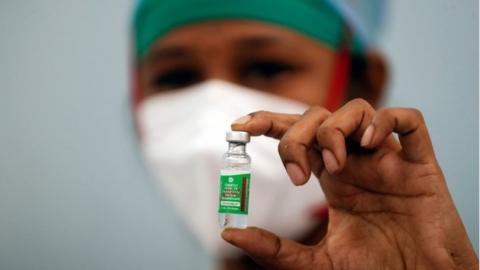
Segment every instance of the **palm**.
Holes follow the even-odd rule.
[[[431,175],[428,166],[424,168],[406,161],[402,157],[398,143],[391,139],[372,153],[354,153],[349,155],[346,167],[339,174],[331,175],[322,170],[318,177],[329,202],[330,223],[328,232],[324,240],[317,245],[317,256],[326,257],[337,265],[342,265],[342,269],[405,269],[405,252],[414,245],[412,233],[403,228],[405,217],[413,215],[415,210],[407,205],[420,205],[413,200],[423,200],[428,194],[424,192],[424,188],[420,189],[404,184],[410,180],[406,178],[405,172],[416,166],[418,174]],[[411,199],[406,205],[397,203],[399,199],[403,200],[406,196]],[[409,179],[419,179],[419,175],[409,175]],[[320,258],[319,262],[324,262]]]
[[[433,164],[416,164],[404,159],[399,143],[390,137],[384,144],[369,153],[363,152],[355,152],[348,155],[345,168],[337,174],[332,175],[324,170],[320,170],[316,174],[325,193],[330,206],[334,210],[342,210],[354,214],[389,213],[399,215],[405,215],[412,214],[413,209],[406,207],[404,199],[409,198],[413,199],[427,196],[431,193],[432,187],[439,181],[430,181],[429,179],[442,177],[437,167]],[[397,199],[402,199],[402,204],[397,203]]]

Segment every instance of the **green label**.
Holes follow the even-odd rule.
[[[222,172],[220,179],[219,206],[218,211],[219,213],[240,214],[248,214],[249,189],[250,181],[250,173],[237,174],[229,173]]]

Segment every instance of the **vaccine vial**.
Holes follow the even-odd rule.
[[[219,189],[219,203],[218,210],[220,227],[224,228],[226,227],[243,228],[247,228],[247,221],[249,202],[249,192],[251,171],[250,166],[251,160],[249,156],[246,152],[246,145],[250,140],[250,136],[248,132],[234,131],[228,131],[226,134],[226,140],[228,143],[228,150],[223,156],[223,166],[220,173]]]

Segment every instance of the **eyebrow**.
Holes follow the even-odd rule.
[[[245,38],[240,39],[235,46],[244,49],[255,49],[265,47],[269,47],[273,46],[284,45],[288,43],[283,39],[279,37],[273,36],[265,36],[261,35],[263,36],[253,36]]]
[[[191,49],[187,46],[177,45],[171,45],[154,49],[147,57],[147,62],[154,63],[163,61],[168,60],[174,60],[191,57],[192,53]],[[244,38],[240,38],[234,45],[237,49],[243,50],[248,49],[255,49],[267,47],[280,46],[288,44],[285,40],[279,37],[273,36],[269,36],[260,35],[256,36],[252,36]]]
[[[191,56],[192,54],[189,48],[185,46],[175,45],[171,45],[173,46],[167,46],[154,49],[148,56],[147,59],[148,62],[155,62],[167,60],[173,60],[181,58],[185,58]]]

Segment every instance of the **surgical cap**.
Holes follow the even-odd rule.
[[[353,51],[360,54],[369,44],[372,34],[366,31],[367,27],[362,26],[361,21],[352,7],[357,8],[367,6],[360,3],[367,0],[142,0],[137,7],[134,18],[134,28],[136,53],[139,58],[143,57],[156,40],[171,31],[179,27],[196,22],[226,19],[246,19],[267,22],[282,26],[296,31],[321,42],[335,49],[340,47],[344,39],[345,26],[348,25],[353,32]],[[384,0],[368,0],[370,4],[374,3],[373,8],[365,10],[377,13],[379,4]]]

